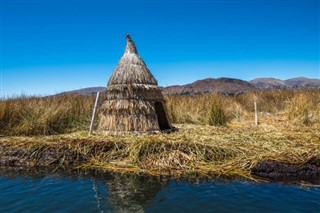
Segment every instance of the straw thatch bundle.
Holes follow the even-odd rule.
[[[126,35],[127,43],[125,51],[117,66],[109,80],[106,91],[105,100],[102,107],[102,113],[99,128],[100,131],[107,131],[126,132],[130,131],[141,132],[145,132],[172,129],[167,115],[164,98],[158,85],[156,80],[138,54],[134,43],[131,39],[129,35]]]

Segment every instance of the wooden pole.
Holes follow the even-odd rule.
[[[254,100],[254,104],[255,118],[255,125],[258,125],[259,124],[258,117],[257,104],[256,100],[255,102]]]
[[[100,92],[97,92],[96,98],[93,110],[91,122],[89,132],[89,136],[91,136],[93,129],[95,117],[97,104],[98,102]]]

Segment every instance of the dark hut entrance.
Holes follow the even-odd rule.
[[[162,103],[160,102],[155,102],[155,110],[157,115],[158,121],[159,126],[160,130],[166,130],[171,128],[167,119],[167,117]]]

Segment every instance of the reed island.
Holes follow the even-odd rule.
[[[93,134],[87,135],[95,100],[95,96],[67,93],[44,97],[22,97],[10,98],[0,101],[0,166],[27,169],[41,167],[72,169],[96,169],[100,170],[155,175],[164,175],[172,177],[201,176],[209,178],[222,177],[240,177],[258,181],[274,180],[279,181],[307,181],[319,183],[320,177],[320,89],[255,90],[232,96],[213,93],[190,95],[163,95],[156,80],[139,55],[135,45],[129,35],[127,35],[127,45],[124,54],[109,80],[106,90],[101,94],[98,104]]]

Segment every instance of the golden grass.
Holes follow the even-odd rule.
[[[206,125],[199,125],[187,124],[177,125],[179,132],[168,134],[136,135],[132,134],[122,135],[100,135],[96,134],[91,137],[87,136],[86,132],[78,132],[70,134],[41,137],[6,137],[0,138],[1,147],[0,156],[7,156],[8,147],[25,150],[24,159],[36,161],[48,150],[54,149],[61,154],[57,157],[64,160],[70,156],[77,156],[86,159],[79,164],[75,164],[79,168],[92,168],[124,172],[146,173],[152,175],[161,175],[181,176],[190,174],[231,176],[236,175],[252,179],[250,169],[262,160],[271,160],[296,164],[302,164],[314,157],[320,157],[320,133],[317,126],[297,125],[287,121],[285,115],[272,116],[265,115],[261,117],[261,126],[254,126],[251,121],[232,121],[226,126],[217,127]]]
[[[258,91],[247,93],[234,97],[228,97],[211,94],[192,96],[169,96],[165,97],[167,102],[168,114],[172,123],[187,124],[199,124],[224,125],[228,122],[233,121],[252,121],[253,105],[253,101],[257,100],[259,114],[264,114],[268,113],[273,115],[280,114],[285,115],[286,119],[292,123],[308,125],[320,125],[320,89],[312,89],[314,90]],[[86,130],[89,126],[95,97],[75,95],[58,95],[60,96],[42,97],[22,97],[15,99],[0,101],[0,135],[47,135],[67,133]],[[98,116],[96,121],[100,120],[99,115],[101,114],[104,97],[101,97],[98,109]]]
[[[57,95],[59,96],[41,97],[21,97],[14,99],[9,99],[4,101],[0,101],[0,134],[9,135],[47,135],[64,133],[78,130],[82,130],[87,127],[90,122],[90,117],[92,113],[92,108],[94,100],[94,97],[75,95]]]
[[[251,116],[254,111],[253,101],[257,101],[258,111],[263,114],[269,113],[270,114],[275,115],[280,113],[286,115],[286,119],[297,124],[314,125],[319,125],[320,121],[320,89],[310,89],[308,90],[263,90],[245,93],[235,97],[229,97],[212,94],[208,94],[195,96],[166,96],[168,110],[168,114],[173,123],[209,124],[213,120],[218,120],[226,116],[225,121],[226,122],[234,120],[241,121],[245,121],[252,120]]]
[[[261,160],[272,160],[296,164],[302,164],[314,157],[320,158],[320,90],[259,91],[248,93],[235,97],[227,97],[215,95],[201,95],[192,97],[182,96],[166,96],[169,116],[179,131],[169,134],[143,134],[103,135],[95,134],[91,137],[87,136],[94,97],[68,95],[42,98],[23,98],[0,101],[0,157],[6,157],[14,156],[25,161],[29,164],[62,165],[67,164],[81,168],[94,168],[127,172],[147,173],[152,175],[167,174],[177,176],[190,174],[213,175],[238,175],[251,178],[250,169]],[[254,126],[253,100],[257,100],[260,119],[260,126]],[[209,122],[224,115],[227,122],[222,126],[210,126],[209,123],[215,125],[220,123]],[[218,114],[213,105],[218,102]]]

